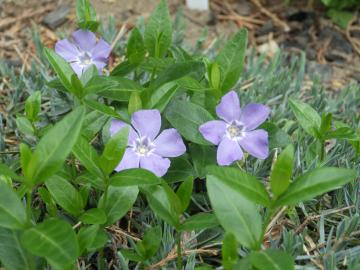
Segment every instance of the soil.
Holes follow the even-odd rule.
[[[207,38],[203,45],[205,49],[218,37],[230,36],[241,27],[247,27],[249,31],[249,42],[260,52],[267,53],[270,58],[279,47],[295,55],[305,50],[307,58],[307,71],[309,75],[317,74],[329,89],[337,90],[350,83],[360,83],[360,20],[358,16],[346,30],[341,29],[332,23],[325,15],[325,8],[318,4],[309,7],[309,1],[292,1],[290,5],[286,5],[284,0],[210,0],[210,12],[203,12],[188,10],[182,0],[168,0],[171,14],[175,17],[175,13],[181,8],[186,22],[185,41],[193,46],[205,28],[209,31]],[[66,0],[0,0],[0,58],[11,65],[22,67],[28,70],[30,58],[35,58],[35,47],[31,39],[31,26],[35,24],[40,32],[40,36],[46,46],[53,46],[60,36],[74,29],[75,25],[74,1]],[[155,0],[91,0],[101,20],[106,21],[110,16],[114,16],[119,30],[124,23],[129,31],[141,15],[146,20],[159,1]]]

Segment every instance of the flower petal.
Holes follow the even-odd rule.
[[[140,157],[134,152],[132,148],[127,148],[124,154],[122,159],[119,164],[115,169],[116,172],[123,170],[133,168],[139,168]]]
[[[238,96],[235,91],[230,91],[230,92],[223,96],[220,103],[217,105],[216,109],[216,113],[219,117],[228,122],[230,122],[234,120],[238,120],[241,112],[239,99]]]
[[[72,63],[70,64],[75,73],[78,75],[79,78],[84,71],[84,68],[77,63]]]
[[[209,121],[203,124],[199,127],[199,131],[205,139],[216,145],[218,145],[222,139],[226,132],[226,124],[224,121],[218,120],[212,120],[214,121]]]
[[[244,107],[241,113],[240,120],[246,129],[247,130],[252,130],[256,128],[264,122],[267,118],[270,112],[270,108],[264,105],[260,104],[252,103],[253,104],[249,104]]]
[[[168,170],[170,166],[170,161],[168,158],[164,158],[160,156],[155,154],[152,154],[146,157],[141,157],[140,162],[140,167],[148,170],[152,172],[159,177],[165,175]]]
[[[217,161],[219,165],[224,166],[231,165],[234,161],[243,159],[243,152],[237,142],[226,137],[224,137],[222,141],[220,143],[218,147],[217,154]]]
[[[156,137],[160,130],[161,124],[161,119],[160,112],[157,110],[142,110],[135,112],[132,116],[131,123],[134,127],[141,137],[146,136],[150,138],[152,141]]]
[[[81,50],[89,52],[95,47],[96,43],[96,37],[94,33],[90,31],[78,30],[74,32],[73,31],[72,35],[74,42],[78,45]]]
[[[55,52],[58,54],[68,62],[77,60],[79,53],[79,52],[75,45],[70,42],[66,39],[65,39],[58,41],[55,45]]]
[[[251,131],[247,132],[244,132],[244,137],[239,140],[239,142],[242,148],[250,154],[255,157],[259,159],[263,159],[267,158],[269,154],[268,139],[268,133],[264,130],[260,129],[258,130]]]
[[[172,128],[171,129],[167,129],[162,131],[159,136],[155,139],[154,143],[156,147],[155,148],[155,153],[163,157],[176,157],[181,155],[185,153],[186,152],[186,148],[184,143],[180,135],[177,131],[176,129]]]
[[[105,62],[109,56],[111,52],[111,46],[106,42],[102,39],[100,39],[97,44],[93,47],[91,51],[92,59],[96,61],[100,61]]]
[[[93,61],[93,65],[94,63],[97,68],[99,72],[99,74],[102,74],[103,69],[106,65],[106,63],[101,61]]]
[[[114,119],[112,119],[111,122],[109,130],[110,131],[110,135],[113,136],[118,132],[124,127],[128,127],[130,128],[129,131],[128,144],[129,146],[133,144],[132,143],[138,136],[134,129],[128,124],[127,124],[122,121]]]

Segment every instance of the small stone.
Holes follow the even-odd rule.
[[[49,28],[54,29],[66,22],[67,18],[68,15],[70,10],[70,6],[66,4],[62,5],[60,5],[57,9],[47,14],[43,20],[43,23],[49,27]]]

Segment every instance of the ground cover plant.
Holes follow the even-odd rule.
[[[219,42],[205,52],[197,48],[184,49],[178,24],[172,24],[166,2],[162,1],[147,21],[132,29],[127,41],[112,48],[109,39],[115,34],[97,21],[95,11],[87,0],[78,0],[76,6],[79,29],[59,41],[54,48],[45,48],[34,35],[41,61],[34,62],[31,74],[19,74],[1,64],[1,71],[7,86],[15,90],[0,98],[8,104],[7,114],[2,116],[0,180],[0,263],[6,269],[296,269],[359,269],[359,201],[360,135],[359,122],[360,87],[354,84],[340,93],[328,94],[316,80],[310,89],[304,89],[304,56],[290,57],[279,53],[269,62],[262,56],[251,53],[246,58],[247,30],[242,29],[223,44]],[[105,69],[111,52],[126,57],[109,72]],[[14,132],[21,141],[15,150],[9,149],[7,135]]]

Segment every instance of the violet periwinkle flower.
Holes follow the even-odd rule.
[[[79,77],[89,67],[94,64],[98,69],[100,74],[106,65],[106,63],[111,51],[110,45],[101,38],[97,43],[95,34],[90,31],[78,30],[72,33],[72,40],[64,39],[57,42],[55,46],[55,51],[69,63],[75,72]]]
[[[173,128],[164,130],[159,134],[161,126],[161,118],[159,110],[140,110],[132,114],[131,122],[131,126],[129,127],[128,146],[120,163],[115,169],[117,171],[133,168],[143,168],[148,170],[160,177],[166,174],[170,165],[170,161],[167,157],[176,157],[185,153],[186,148],[180,134]],[[111,137],[124,127],[129,125],[119,120],[112,120],[110,128]]]
[[[254,130],[266,120],[271,110],[266,105],[252,103],[247,105],[242,109],[240,108],[240,104],[238,96],[235,91],[231,91],[222,97],[221,101],[216,108],[216,114],[223,120],[215,120],[204,123],[198,129],[205,139],[218,146],[217,153],[217,160],[218,164],[223,166],[230,165],[235,161],[243,159],[243,150],[244,150],[253,156],[260,159],[264,159],[269,155],[268,142],[268,133],[264,130],[260,129]]]

